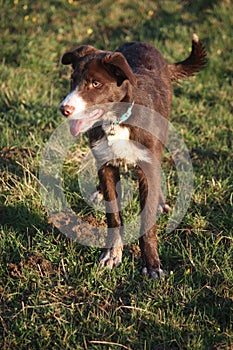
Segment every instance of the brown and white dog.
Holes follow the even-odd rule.
[[[159,139],[149,132],[157,124],[156,115],[160,115],[168,121],[171,108],[172,94],[172,82],[185,77],[191,76],[203,68],[206,61],[206,51],[195,33],[192,42],[192,50],[190,56],[183,61],[169,65],[159,51],[153,46],[147,43],[133,42],[124,44],[114,52],[108,52],[100,50],[88,45],[84,45],[71,52],[65,53],[61,62],[66,65],[72,64],[73,70],[71,78],[71,91],[61,103],[60,108],[61,114],[70,119],[70,130],[72,135],[76,136],[81,132],[88,131],[91,146],[99,164],[98,174],[101,188],[106,205],[106,213],[109,232],[106,247],[103,251],[100,260],[101,266],[107,266],[111,268],[120,264],[122,258],[123,242],[123,222],[120,203],[120,191],[115,188],[120,180],[119,165],[126,163],[130,163],[134,165],[137,172],[139,183],[139,194],[141,210],[141,226],[139,240],[141,250],[143,273],[149,275],[154,279],[162,275],[163,271],[160,266],[160,261],[157,248],[157,236],[155,219],[158,207],[161,203],[166,208],[162,194],[160,180],[160,168],[161,156],[167,133],[166,126],[163,131],[163,137]],[[111,114],[109,109],[104,107],[113,105],[119,103],[128,104],[129,119],[117,123],[112,119],[115,112]],[[134,114],[133,104],[140,106],[144,106],[156,112],[154,116]],[[120,144],[120,140],[131,141],[122,148]],[[141,117],[141,127],[133,121]],[[153,156],[148,158],[148,151]]]

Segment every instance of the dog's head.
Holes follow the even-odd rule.
[[[87,131],[105,112],[101,105],[112,102],[128,102],[130,98],[132,87],[136,82],[136,79],[124,56],[119,52],[107,52],[98,50],[91,46],[87,45],[80,47],[73,51],[65,54],[62,59],[62,63],[66,65],[72,64],[73,72],[71,78],[71,91],[63,101],[60,106],[60,110],[63,116],[71,119],[71,132],[75,137],[80,132]]]

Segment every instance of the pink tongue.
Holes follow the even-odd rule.
[[[73,136],[77,136],[79,133],[81,129],[83,123],[82,120],[70,120],[70,131]]]
[[[103,114],[103,110],[101,109],[99,109],[94,111],[85,118],[83,119],[76,119],[70,120],[70,131],[73,136],[77,136],[80,132],[88,130],[94,122],[97,119]]]

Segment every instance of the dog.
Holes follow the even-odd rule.
[[[123,44],[114,52],[99,50],[89,45],[83,45],[72,51],[65,53],[62,58],[62,65],[72,65],[73,71],[71,77],[71,91],[60,105],[60,110],[63,116],[70,119],[70,130],[72,135],[76,136],[81,132],[88,132],[91,147],[98,164],[98,174],[100,186],[106,205],[106,214],[108,229],[108,237],[100,258],[100,265],[111,268],[120,264],[122,259],[123,243],[123,222],[121,210],[119,185],[120,177],[120,165],[125,164],[132,164],[136,171],[139,184],[139,196],[141,211],[141,225],[139,239],[142,261],[142,273],[156,279],[165,273],[161,266],[158,250],[156,219],[158,207],[168,208],[163,199],[160,181],[160,166],[162,153],[167,137],[167,127],[166,122],[161,129],[161,137],[154,136],[150,131],[161,126],[157,116],[162,116],[162,120],[168,121],[171,109],[172,95],[172,82],[191,76],[200,71],[206,65],[206,50],[197,35],[193,33],[191,53],[187,59],[170,65],[158,50],[151,44],[140,42],[131,42]],[[148,113],[134,113],[135,106],[149,109]],[[124,106],[124,112],[115,117],[118,104]]]

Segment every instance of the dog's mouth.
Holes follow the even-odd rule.
[[[95,110],[87,114],[85,114],[85,117],[81,119],[71,119],[70,122],[70,131],[73,137],[74,136],[78,136],[79,133],[84,132],[91,128],[96,121],[104,114],[104,110],[102,109],[95,109]]]

